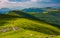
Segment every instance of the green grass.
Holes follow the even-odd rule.
[[[60,29],[59,28],[49,24],[42,21],[39,21],[30,19],[23,17],[25,18],[21,17],[20,17],[13,15],[14,16],[10,15],[0,15],[0,31],[1,29],[4,30],[4,28],[9,28],[9,30],[5,32],[0,32],[0,38],[36,38],[45,37],[43,38],[49,37],[49,35],[56,35],[56,37],[56,38],[60,38]],[[12,27],[18,28],[15,32],[14,29]],[[55,37],[55,36],[54,36],[54,37]]]
[[[40,38],[38,37],[42,36],[55,35],[59,35],[60,33],[59,29],[48,24],[43,22],[42,24],[42,22],[34,21],[29,19],[23,18],[17,18],[14,20],[9,20],[8,23],[4,24],[4,26],[2,26],[2,28],[7,27],[13,26],[17,26],[19,28],[15,33],[15,30],[14,32],[12,28],[11,31],[9,31],[5,33],[0,34],[0,37],[3,38]],[[33,34],[31,37],[30,34]]]

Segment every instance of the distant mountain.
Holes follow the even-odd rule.
[[[45,11],[40,8],[25,8],[27,9],[23,9],[22,11],[27,12],[41,12]]]
[[[46,11],[57,10],[56,8],[49,7],[46,7],[42,8],[26,8],[21,11],[28,12],[42,12]]]
[[[45,7],[41,9],[47,11],[58,10],[58,9],[50,7]]]
[[[48,7],[43,8],[46,9],[54,9],[56,8]]]
[[[1,8],[0,10],[0,14],[3,14],[11,10],[8,8]]]

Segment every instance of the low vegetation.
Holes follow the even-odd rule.
[[[43,16],[41,14],[40,17],[38,19],[37,16],[38,16],[38,14],[34,14],[34,15],[26,13],[20,11],[13,11],[5,15],[4,13],[3,15],[0,15],[0,38],[49,38],[49,37],[54,37],[55,38],[56,37],[56,38],[60,38],[60,28],[53,25],[53,24],[45,22],[45,21],[41,20],[42,18],[41,17],[43,17],[43,19],[45,19],[45,20],[49,20],[47,19],[48,17],[44,14]],[[43,16],[45,15],[47,17],[46,19]],[[15,15],[12,15],[12,13]],[[52,17],[52,18],[54,18]],[[58,18],[56,17],[56,18]],[[14,12],[14,13],[13,12]],[[35,15],[35,16],[34,16]],[[36,15],[37,15],[37,16]],[[50,18],[50,17],[49,18]]]

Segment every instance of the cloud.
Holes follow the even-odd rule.
[[[49,7],[53,6],[51,7],[56,6],[60,6],[60,4],[58,3],[54,3],[54,1],[50,0],[0,0],[1,1],[0,4],[0,8],[7,7],[7,8],[11,8],[18,7],[16,8],[20,7],[24,8],[35,7],[40,7],[38,8],[43,7],[47,7],[51,6]]]
[[[37,2],[39,0],[29,0],[32,2]]]
[[[30,0],[8,0],[11,2],[25,2]]]
[[[51,4],[48,6],[60,6],[59,2],[58,4]]]
[[[8,0],[0,0],[2,4],[3,3],[8,2]]]

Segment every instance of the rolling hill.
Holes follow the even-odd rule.
[[[36,17],[45,22],[55,26],[60,28],[60,17],[59,13],[60,15],[60,10],[52,10],[48,11],[45,11],[41,13],[35,13],[33,12],[28,14],[30,14]]]
[[[54,37],[56,37],[56,38],[60,38],[59,34],[60,35],[60,29],[52,24],[53,24],[46,22],[44,20],[41,20],[42,18],[41,17],[43,17],[43,19],[45,19],[46,20],[48,18],[45,14],[45,17],[42,16],[42,14],[41,15],[39,14],[40,16],[38,17],[38,14],[35,13],[33,15],[32,14],[29,14],[21,11],[11,11],[11,12],[8,12],[8,14],[0,14],[0,32],[1,34],[0,34],[0,38],[41,38],[44,37],[44,38],[50,37],[49,35],[53,35]],[[51,36],[51,37],[53,37]],[[47,17],[47,18],[46,17]],[[49,17],[50,18],[50,17]],[[53,18],[53,17],[52,17]],[[46,19],[45,18],[46,18]]]

